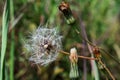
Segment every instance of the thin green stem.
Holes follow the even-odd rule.
[[[11,43],[11,47],[10,51],[11,49],[10,54],[10,80],[14,80],[14,50],[15,46],[13,45],[15,45],[14,40],[14,30],[12,30],[11,35],[11,40],[12,38]],[[10,27],[13,28],[14,18],[14,11],[13,0],[10,0],[10,4],[9,2],[10,6],[9,4],[10,12]]]
[[[15,49],[14,45],[15,47],[14,38],[14,29],[11,34],[12,39],[11,42],[11,47],[10,51],[11,49],[10,54],[10,80],[14,80],[14,47]]]

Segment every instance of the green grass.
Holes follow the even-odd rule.
[[[6,3],[4,7],[4,10],[2,20],[2,38],[1,51],[1,58],[0,59],[1,59],[0,72],[0,80],[4,80],[3,75],[3,74],[5,70],[4,71],[5,67],[3,70],[4,63],[4,60],[6,51],[7,43],[7,39],[8,25],[8,16],[9,18],[8,13],[8,6],[7,8],[8,3]]]
[[[13,7],[14,3],[13,5],[13,0],[10,0],[10,7],[9,5],[10,9],[10,17],[11,29],[13,29],[11,33],[11,40],[10,53],[10,68],[9,66],[10,72],[10,80],[14,80],[14,52],[15,48],[14,35],[15,37],[14,32],[13,26],[14,20],[14,5]]]
[[[14,29],[11,34],[12,40],[11,40],[10,53],[10,80],[14,80],[14,48],[15,50],[14,46],[15,48],[14,44],[15,46],[14,37]]]
[[[1,68],[0,66],[1,71],[0,69],[1,73],[0,71],[1,75],[0,74],[1,78],[0,76],[1,80],[2,80],[6,79],[3,77],[5,71],[6,72],[5,68],[6,70],[6,67],[4,65],[5,62],[5,58],[7,43],[7,39],[8,29],[9,23],[11,26],[9,27],[13,27],[12,26],[14,19],[14,13],[13,0],[9,1],[10,0],[7,0],[5,5],[4,8],[3,16],[1,17],[3,17],[2,22],[2,38],[1,53]],[[14,74],[13,76],[14,72],[14,39],[13,41],[14,37],[14,31],[11,32],[11,36],[12,40],[11,38],[10,54],[10,68],[9,66],[10,72],[10,78],[7,79],[14,80]],[[4,69],[3,66],[5,67]],[[6,78],[6,73],[5,75]],[[9,21],[10,19],[10,23]]]

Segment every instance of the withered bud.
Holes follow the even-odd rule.
[[[71,24],[75,22],[75,20],[73,16],[72,12],[68,3],[63,1],[59,6],[59,9],[64,15],[68,24]]]
[[[78,59],[77,52],[76,48],[72,48],[70,51],[70,56],[69,57],[71,65],[70,70],[69,76],[71,80],[72,78],[73,80],[78,78],[79,77],[78,64],[77,66]]]
[[[69,58],[71,62],[77,62],[78,61],[78,57],[76,48],[71,48],[70,53],[70,54]]]
[[[94,47],[93,50],[93,54],[94,54],[96,58],[100,58],[101,56],[100,49],[98,47]]]

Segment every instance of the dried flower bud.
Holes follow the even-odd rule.
[[[97,62],[99,70],[100,69],[104,69],[104,66],[100,64],[102,63],[99,62],[99,59],[101,62],[101,56],[100,49],[98,47],[94,47],[93,50],[93,52],[96,59],[97,57],[98,61]]]
[[[75,20],[72,14],[72,12],[68,3],[63,1],[59,6],[59,9],[64,15],[68,24],[71,24],[75,22]]]
[[[71,61],[72,62],[77,62],[78,60],[77,52],[76,48],[72,48],[70,51],[70,55],[69,58]]]
[[[26,42],[25,47],[30,54],[31,52],[29,60],[35,63],[35,64],[39,64],[44,65],[49,63],[55,60],[56,60],[57,56],[58,56],[58,52],[61,48],[61,40],[62,36],[60,36],[55,28],[52,29],[44,28],[39,27],[31,36],[29,40],[27,41]]]
[[[101,56],[101,55],[100,51],[98,47],[94,47],[93,50],[93,54],[94,54],[96,58],[100,58]]]
[[[77,66],[78,59],[77,52],[76,48],[72,48],[70,51],[70,56],[69,57],[71,65],[70,73],[69,76],[71,79],[75,79],[79,77],[78,64]]]

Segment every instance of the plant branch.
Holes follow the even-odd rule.
[[[113,80],[115,80],[115,78],[110,71],[101,60],[102,59],[98,59],[98,61],[104,68],[108,73],[112,79]]]
[[[87,45],[89,51],[91,55],[91,57],[94,57],[92,53],[93,53],[92,47],[93,45],[91,47],[91,44],[93,43],[89,42],[85,28],[85,27],[81,18],[80,16],[79,19],[80,23],[79,21],[80,24],[79,27],[81,31],[80,37],[81,35],[84,41]],[[93,70],[95,78],[95,80],[99,80],[99,75],[97,67],[95,61],[91,61],[92,70]]]
[[[91,60],[97,60],[97,58],[93,58],[84,56],[79,56],[78,54],[78,58],[81,58]],[[69,55],[70,53],[60,50],[59,52],[66,55]]]

